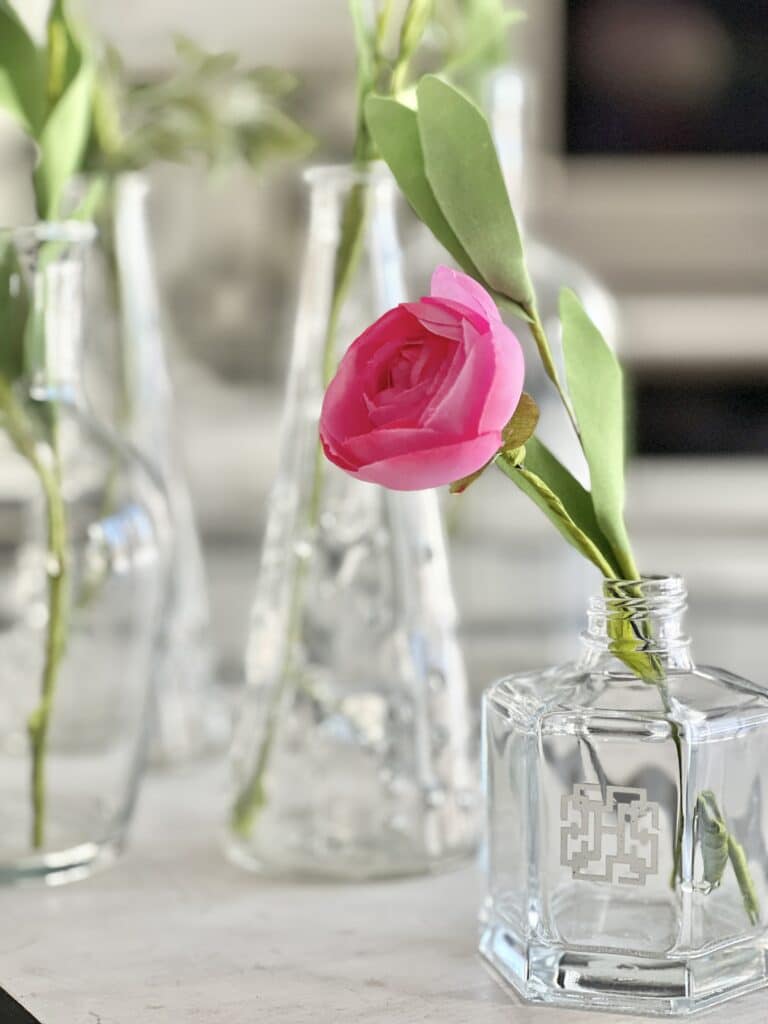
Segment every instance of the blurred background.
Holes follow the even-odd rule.
[[[692,629],[700,662],[716,661],[768,684],[763,648],[768,631],[768,8],[764,0],[528,0],[528,21],[510,33],[510,63],[526,73],[533,105],[525,157],[526,230],[591,269],[618,303],[620,349],[630,372],[634,417],[629,517],[646,570],[684,573],[692,591]],[[305,201],[297,165],[277,162],[257,176],[238,170],[211,182],[202,170],[165,165],[153,171],[152,221],[170,336],[180,435],[207,553],[220,672],[229,682],[240,680],[242,652],[268,488],[276,466],[279,419],[305,225]],[[587,592],[599,582],[567,555],[543,518],[502,481],[488,478],[450,510],[457,587],[473,683],[478,689],[498,674],[571,654]],[[247,64],[270,64],[296,72],[300,84],[291,101],[292,113],[319,141],[313,160],[347,160],[354,126],[354,50],[346,4],[340,0],[283,0],[278,4],[237,0],[134,0],[130,5],[90,2],[94,22],[123,54],[133,81],[150,82],[171,64],[173,32],[184,32],[209,50],[237,50]],[[563,594],[561,619],[553,625],[544,606],[554,592]],[[30,19],[45,12],[45,0],[23,0]],[[414,272],[413,289],[425,287],[427,267]]]

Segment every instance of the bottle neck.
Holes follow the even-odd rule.
[[[149,226],[148,208],[149,186],[144,176],[137,173],[120,175],[115,186],[112,237],[114,264],[116,271],[115,293],[119,296],[119,318],[122,337],[120,347],[122,382],[122,416],[134,442],[140,449],[155,451],[159,462],[169,458],[169,452],[160,450],[167,444],[169,423],[171,418],[171,385],[164,344],[159,296]]]
[[[530,148],[528,143],[527,114],[529,103],[529,86],[521,72],[510,68],[501,68],[492,75],[489,82],[489,104],[492,131],[510,199],[520,232],[524,233],[528,211],[528,197],[526,183],[530,178]]]
[[[23,314],[26,369],[30,395],[36,402],[79,402],[82,397],[82,371],[85,265],[87,250],[95,235],[94,226],[84,223],[41,224],[13,231],[13,236],[20,272],[11,299]]]
[[[657,679],[660,673],[689,671],[694,668],[689,639],[683,627],[687,608],[687,592],[684,581],[679,577],[649,577],[632,581],[605,581],[602,595],[591,599],[588,611],[588,627],[582,635],[583,651],[580,665],[590,667],[610,656],[617,659],[625,671],[629,668],[636,675],[649,679]]]
[[[316,387],[324,384],[346,347],[379,316],[406,298],[402,254],[396,222],[397,191],[394,180],[384,164],[375,163],[363,168],[349,166],[309,168],[304,177],[310,189],[310,209],[309,228],[301,284],[293,362],[308,368]]]

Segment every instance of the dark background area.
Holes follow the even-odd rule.
[[[670,378],[668,374],[646,372],[636,373],[632,382],[632,395],[634,407],[634,437],[636,450],[642,455],[663,455],[764,454],[768,452],[768,371],[762,368],[749,375],[742,370],[739,374],[695,372]]]
[[[768,3],[764,0],[568,0],[566,29],[567,91],[566,145],[568,154],[755,154],[768,152]]]

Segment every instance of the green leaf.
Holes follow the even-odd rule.
[[[457,90],[434,76],[425,76],[418,85],[418,123],[426,176],[438,205],[454,233],[489,287],[523,306],[529,306],[533,300],[533,292],[525,263],[521,240],[488,124],[480,110]]]
[[[10,112],[30,134],[35,135],[42,124],[45,110],[45,86],[41,59],[38,50],[12,6],[5,0],[0,0],[0,106]]]
[[[614,553],[617,565],[625,578],[637,578],[638,574],[624,520],[625,419],[623,373],[617,358],[585,311],[576,295],[568,289],[562,289],[560,301],[560,314],[567,383],[590,473],[592,502],[596,518]]]
[[[0,375],[8,384],[12,384],[21,377],[24,371],[24,338],[29,308],[29,300],[27,288],[18,259],[15,246],[11,238],[7,235],[0,240]]]
[[[703,872],[705,880],[712,885],[719,885],[728,862],[728,831],[720,813],[715,797],[711,790],[705,790],[699,794],[696,806],[697,818],[696,818],[703,863]]]
[[[539,409],[534,399],[528,393],[523,392],[513,415],[502,432],[503,443],[502,447],[506,451],[512,452],[522,447],[532,438],[540,417]]]
[[[600,551],[587,534],[581,530],[569,513],[562,500],[547,484],[541,477],[528,468],[527,447],[526,449],[526,465],[520,465],[517,452],[513,458],[502,452],[496,457],[496,464],[547,516],[566,541],[595,565],[605,577],[612,576],[612,568]]]
[[[416,112],[390,97],[370,96],[366,104],[366,118],[377,149],[390,168],[400,188],[414,211],[453,258],[468,273],[481,281],[481,276],[457,238],[438,205],[426,175]]]
[[[614,563],[614,558],[611,547],[596,518],[591,495],[572,474],[538,438],[532,437],[526,444],[526,467],[543,480],[551,490],[559,496],[573,521],[601,552],[607,562]]]
[[[50,10],[47,24],[46,79],[47,101],[50,110],[56,105],[76,77],[83,61],[83,45],[75,31],[68,10],[68,4],[63,0],[55,0]]]
[[[43,217],[52,219],[58,216],[64,190],[70,181],[80,170],[89,135],[91,124],[94,70],[90,64],[83,63],[75,77],[49,116],[39,140],[41,158],[36,174],[36,183],[40,212]]]

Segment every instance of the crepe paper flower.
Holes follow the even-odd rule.
[[[465,274],[440,265],[432,277],[430,295],[414,303],[404,303],[387,312],[351,344],[327,390],[320,418],[320,437],[328,459],[357,478],[396,490],[420,490],[450,483],[483,467],[502,446],[502,432],[518,405],[523,390],[524,362],[521,346],[511,330],[503,322],[490,294]]]

